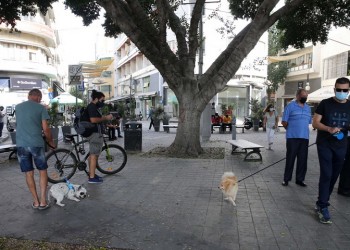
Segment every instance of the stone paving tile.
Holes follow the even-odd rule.
[[[79,203],[65,200],[66,205],[63,209],[55,205],[48,210],[39,212],[30,208],[31,200],[23,177],[16,162],[7,160],[7,154],[0,154],[0,187],[3,191],[0,212],[7,215],[0,217],[0,236],[20,237],[30,239],[89,244],[134,249],[241,249],[349,249],[350,239],[350,199],[332,193],[330,210],[334,225],[323,225],[319,223],[313,209],[317,195],[319,171],[316,147],[312,145],[309,149],[308,171],[306,177],[307,189],[296,186],[293,179],[288,187],[281,187],[285,162],[283,161],[239,183],[239,190],[235,207],[223,200],[223,196],[218,188],[221,176],[224,171],[234,171],[240,180],[285,157],[285,134],[282,130],[276,137],[273,152],[262,148],[263,162],[248,163],[243,161],[243,155],[230,155],[230,146],[224,141],[232,138],[230,134],[213,134],[210,141],[202,145],[224,147],[226,152],[225,159],[207,159],[203,160],[168,158],[146,158],[134,153],[128,155],[128,165],[119,173],[112,176],[106,176],[103,185],[88,185],[85,172],[77,172],[71,180],[75,183],[85,184],[88,190],[89,197]],[[169,146],[176,134],[170,133],[148,131],[148,122],[143,122],[143,152],[147,151],[157,146]],[[257,133],[250,130],[243,133],[237,133],[237,138],[243,138],[264,145],[266,134],[261,131]],[[315,134],[312,130],[310,143],[314,142]],[[123,140],[118,140],[116,144],[123,145]]]

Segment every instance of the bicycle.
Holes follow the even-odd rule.
[[[47,154],[46,158],[48,166],[48,181],[51,183],[55,183],[64,182],[72,177],[75,173],[77,169],[84,172],[88,175],[86,159],[87,160],[90,154],[85,152],[83,145],[89,141],[85,139],[77,143],[74,138],[80,136],[77,134],[66,134],[65,136],[66,140],[72,143],[71,149],[61,148],[55,149],[48,154]],[[98,159],[97,168],[101,173],[111,175],[120,172],[125,167],[127,160],[127,155],[125,150],[121,146],[114,144],[107,144],[104,136],[104,145]]]

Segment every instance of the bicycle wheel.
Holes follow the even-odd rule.
[[[66,179],[70,179],[74,174],[76,170],[77,166],[77,160],[74,154],[70,151],[66,149],[60,148],[61,149],[56,149],[50,152],[46,157],[48,168],[47,170],[48,174],[48,180],[50,183],[54,183],[65,182]]]
[[[98,159],[97,169],[102,173],[105,174],[114,174],[121,171],[125,166],[127,161],[127,156],[126,152],[121,146],[113,144],[111,144],[106,147],[106,146],[103,147]]]

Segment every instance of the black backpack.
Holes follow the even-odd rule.
[[[90,122],[89,116],[86,107],[81,107],[83,108],[78,109],[75,114],[74,123],[73,125],[77,133],[78,134],[84,137],[89,137],[94,131],[94,127],[95,129],[96,125]]]

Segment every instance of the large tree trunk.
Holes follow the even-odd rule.
[[[176,135],[175,139],[171,146],[169,147],[169,151],[177,155],[177,156],[184,155],[197,156],[203,152],[200,143],[200,113],[194,111],[190,109],[180,108],[180,113],[178,129]]]
[[[174,141],[168,149],[168,151],[177,156],[197,156],[203,152],[200,142],[200,119],[202,111],[205,107],[206,101],[200,98],[193,98],[193,93],[192,95],[188,90],[185,95],[184,93],[180,99],[179,97],[179,122],[177,131],[176,136]]]

